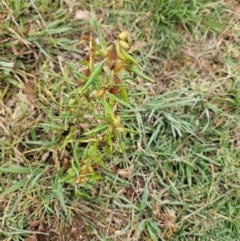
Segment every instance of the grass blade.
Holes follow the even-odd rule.
[[[152,83],[155,83],[155,80],[146,75],[138,69],[132,66],[128,66],[128,68],[129,70],[137,75],[142,78]]]
[[[84,85],[84,86],[80,88],[79,94],[82,94],[89,86],[94,80],[97,76],[98,77],[101,72],[102,72],[103,66],[105,62],[105,60],[103,60],[103,61],[99,63],[97,67],[95,68],[94,69],[90,75],[87,81]]]

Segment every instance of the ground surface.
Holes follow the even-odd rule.
[[[213,241],[240,240],[240,100],[239,96],[240,86],[240,3],[236,1],[159,1],[101,1],[82,2],[76,1],[38,1],[3,0],[0,4],[0,183],[0,239],[34,241],[60,240],[64,241],[77,240],[206,240]],[[86,162],[86,155],[93,157],[95,149],[88,149],[92,140],[81,137],[97,123],[93,113],[101,114],[102,110],[92,106],[88,98],[81,99],[76,95],[73,103],[71,92],[82,86],[82,75],[88,47],[81,39],[84,34],[89,33],[98,39],[100,28],[106,42],[111,43],[122,30],[129,30],[132,45],[130,53],[139,61],[146,75],[157,81],[151,84],[138,76],[127,72],[125,80],[129,97],[127,105],[118,108],[123,126],[134,131],[121,134],[121,141],[114,139],[112,154],[105,146],[106,142],[99,144],[97,163],[90,163],[94,173],[88,181],[71,175],[80,175]],[[97,26],[92,22],[92,18],[96,19]]]

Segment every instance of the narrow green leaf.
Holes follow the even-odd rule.
[[[28,174],[32,173],[31,169],[29,168],[16,165],[10,165],[12,166],[4,167],[0,167],[0,172],[5,173],[9,173],[24,174]]]
[[[140,131],[136,131],[128,128],[124,128],[124,132],[136,134],[140,134],[141,132]]]
[[[142,220],[138,226],[138,231],[139,235],[142,233],[145,228],[147,223],[146,220],[143,220],[143,222]]]
[[[63,182],[68,183],[72,183],[74,180],[76,176],[76,171],[75,171],[71,168],[69,169],[68,170],[65,176],[58,179],[58,182],[62,183]]]
[[[123,100],[127,102],[129,101],[126,89],[124,88],[126,87],[121,87],[120,90],[120,95]]]
[[[124,50],[122,54],[124,57],[126,61],[127,59],[127,61],[136,65],[141,69],[141,67],[139,63],[130,55],[126,52]]]
[[[0,67],[4,67],[13,68],[14,67],[14,63],[12,62],[10,62],[0,61]]]
[[[47,29],[42,32],[43,36],[45,34],[52,34],[50,35],[56,34],[65,33],[71,29],[68,27],[58,27],[56,28],[51,28],[47,30]]]
[[[116,200],[113,201],[114,205],[115,205],[122,208],[131,208],[135,209],[139,211],[139,208],[132,203],[130,202],[127,203],[129,204],[123,204],[119,202]]]
[[[103,44],[103,38],[101,29],[95,19],[92,19],[93,24],[97,32],[97,36],[99,40],[100,45],[102,48]]]
[[[158,236],[162,235],[161,234],[161,231],[157,223],[155,222],[157,221],[151,220],[147,223],[149,223],[157,235]]]
[[[35,173],[34,177],[35,176],[33,180],[32,179],[31,183],[29,187],[29,190],[32,190],[33,186],[34,187],[41,177],[43,175],[44,169],[42,169],[39,171],[41,172],[36,175]]]
[[[142,197],[142,199],[140,203],[140,210],[144,210],[148,205],[148,190],[145,186],[144,191]]]
[[[222,164],[215,161],[209,157],[206,156],[200,153],[193,152],[194,154],[200,158],[202,158],[204,160],[217,166],[222,166]]]
[[[58,27],[59,27],[60,24],[62,24],[62,20],[58,20],[54,21],[50,22],[50,23],[47,27],[49,30],[50,28],[54,29]]]
[[[192,175],[193,175],[192,171],[192,167],[191,167],[187,165],[186,168],[186,174],[189,186],[191,187],[192,185]]]
[[[89,196],[86,192],[82,191],[80,191],[77,187],[76,185],[74,192],[74,196],[77,197],[89,198]]]
[[[142,78],[152,83],[155,83],[155,80],[149,77],[143,73],[143,72],[132,66],[128,66],[128,68],[129,70],[137,75]]]
[[[108,127],[108,126],[106,123],[105,125],[101,125],[83,134],[87,136],[88,135],[96,134],[100,132],[105,131]]]
[[[64,198],[63,189],[61,183],[58,182],[56,183],[57,187],[56,193],[60,203],[62,207],[64,212],[65,212],[66,215],[67,213],[67,211]]]
[[[84,80],[85,81],[89,80],[88,79],[88,77],[86,77],[86,76],[82,74],[77,71],[75,66],[73,64],[69,63],[67,63],[71,70],[74,74],[75,75],[79,78]]]
[[[16,87],[22,89],[23,88],[23,84],[20,83],[14,79],[10,77],[6,77],[5,80],[6,81],[10,83]]]
[[[150,236],[153,241],[158,241],[158,237],[157,237],[152,229],[151,225],[148,223],[147,224],[147,229]]]
[[[105,136],[105,140],[107,141],[108,145],[108,147],[107,147],[110,153],[112,153],[112,148],[113,150],[112,145],[112,135],[109,131]]]
[[[18,191],[28,180],[26,179],[24,179],[17,182],[17,183],[11,186],[3,192],[0,194],[0,198],[4,197],[4,196],[17,190]]]
[[[113,107],[110,103],[105,100],[104,100],[103,104],[104,110],[104,115],[108,122],[112,121],[110,122],[114,123],[115,119],[113,108]]]
[[[105,58],[103,61],[98,64],[96,68],[94,68],[89,77],[87,81],[84,85],[84,86],[80,88],[79,94],[83,93],[89,86],[94,80],[102,71],[104,63],[105,63]]]
[[[109,93],[108,92],[108,96],[109,96],[111,100],[113,100],[117,102],[123,106],[124,106],[134,111],[136,110],[130,105],[126,102],[122,100],[116,96]]]

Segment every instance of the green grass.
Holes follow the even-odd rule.
[[[0,5],[1,20],[0,27],[0,178],[0,240],[77,240],[80,235],[87,240],[206,240],[240,240],[240,191],[240,141],[239,58],[240,54],[238,17],[233,11],[239,3],[219,1],[169,1],[165,0],[145,1],[102,1],[100,6],[98,1],[72,4],[66,1],[17,1],[5,0]],[[123,134],[120,140],[113,142],[113,153],[104,147],[100,150],[89,144],[90,130],[96,120],[104,119],[91,103],[76,94],[76,89],[81,91],[84,66],[83,58],[86,53],[86,45],[80,41],[82,33],[90,31],[99,36],[98,28],[88,19],[78,20],[74,19],[75,10],[87,10],[95,16],[106,41],[111,42],[121,30],[130,30],[132,40],[132,54],[140,62],[146,75],[155,79],[157,83],[148,83],[135,74],[125,78],[130,100],[118,110],[123,126],[130,131]],[[83,161],[97,156],[98,167],[87,182],[75,183],[75,178],[81,167]]]

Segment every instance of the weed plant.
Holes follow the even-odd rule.
[[[87,240],[225,240],[240,240],[239,210],[239,147],[240,143],[239,126],[239,28],[238,1],[157,1],[100,1],[83,2],[69,1],[20,1],[3,0],[0,4],[0,56],[0,204],[0,240],[75,240],[79,238]]]

